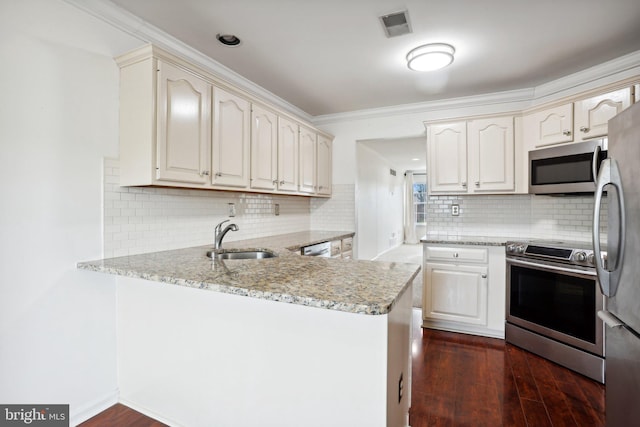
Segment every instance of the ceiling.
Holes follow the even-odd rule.
[[[447,0],[239,0],[112,0],[118,5],[194,48],[313,116],[323,115],[533,87],[627,54],[640,50],[640,0]],[[403,60],[409,50],[422,43],[445,42],[456,46],[456,58],[452,65],[440,71],[421,73],[409,70]],[[414,33],[393,38],[386,38],[378,16],[407,9]],[[241,46],[233,48],[223,46],[216,39],[216,33],[233,33],[242,40]]]

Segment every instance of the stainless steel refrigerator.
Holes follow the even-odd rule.
[[[609,120],[608,158],[601,163],[596,190],[593,229],[593,241],[596,254],[601,253],[600,232],[605,229],[600,224],[600,211],[602,207],[603,191],[606,191],[607,204],[607,259],[606,263],[596,256],[598,277],[603,294],[607,297],[605,309],[597,314],[605,321],[605,351],[606,427],[624,427],[640,425],[640,104],[636,104]]]

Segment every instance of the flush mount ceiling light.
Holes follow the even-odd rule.
[[[217,34],[216,37],[217,40],[224,45],[234,47],[234,46],[238,46],[241,42],[241,40],[236,36],[232,34]]]
[[[441,69],[447,66],[453,62],[455,50],[453,46],[443,43],[434,43],[422,45],[410,51],[406,56],[408,68],[415,71],[431,71]]]

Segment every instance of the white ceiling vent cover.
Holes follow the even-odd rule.
[[[400,36],[406,34],[412,33],[407,10],[384,15],[379,17],[386,35],[388,38],[393,37]]]

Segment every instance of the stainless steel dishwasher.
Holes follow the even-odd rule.
[[[325,242],[307,246],[301,247],[301,254],[305,256],[329,257],[330,257],[331,253],[331,242]]]

